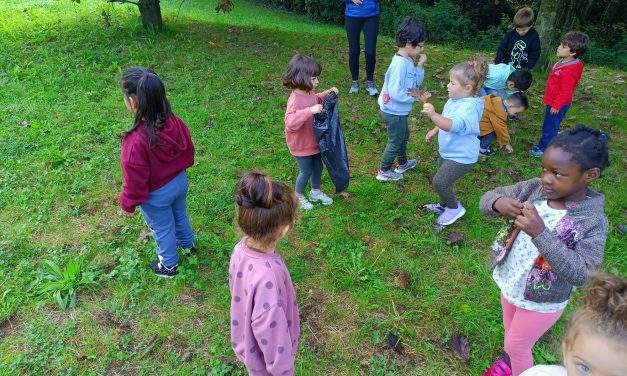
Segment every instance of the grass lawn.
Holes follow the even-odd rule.
[[[337,85],[345,94],[349,86],[346,39],[343,28],[312,23],[304,18],[238,1],[232,14],[214,14],[214,1],[162,1],[166,30],[160,34],[146,33],[139,24],[136,6],[110,5],[101,0],[73,4],[70,0],[4,0],[0,6],[0,272],[0,375],[33,374],[67,375],[88,374],[246,374],[230,349],[228,271],[229,255],[238,238],[234,223],[233,189],[240,175],[255,168],[293,186],[298,169],[283,140],[283,117],[289,92],[281,86],[281,75],[294,51],[306,53],[323,63],[321,90]],[[436,147],[421,141],[432,124],[415,109],[410,116],[411,137],[408,149],[420,164],[399,183],[383,184],[373,179],[387,138],[375,101],[361,93],[353,97],[341,93],[340,110],[348,145],[353,180],[347,194],[333,196],[335,204],[301,214],[293,233],[279,245],[295,283],[301,312],[302,334],[296,361],[297,375],[476,375],[501,353],[502,329],[498,290],[487,267],[490,245],[503,222],[484,219],[478,209],[478,199],[485,190],[540,175],[540,162],[525,155],[539,135],[544,108],[541,98],[547,74],[538,74],[530,92],[531,108],[510,126],[515,153],[484,159],[455,188],[469,212],[462,220],[437,234],[432,228],[433,216],[418,208],[437,199],[428,181],[435,171]],[[137,65],[153,67],[164,80],[174,111],[190,126],[196,147],[196,165],[187,172],[191,180],[188,207],[200,250],[198,257],[182,256],[179,276],[173,281],[157,279],[147,267],[155,246],[141,217],[123,219],[115,201],[121,187],[119,133],[129,128],[133,117],[125,108],[117,83],[123,69]],[[627,240],[616,228],[626,221],[626,179],[625,72],[587,65],[564,126],[582,122],[610,132],[612,165],[592,187],[606,194],[606,210],[611,225],[603,269],[623,275],[627,274]],[[428,63],[425,85],[433,94],[438,112],[446,99],[447,70],[473,53],[450,47],[427,44]],[[53,278],[46,259],[68,271],[72,260],[79,262],[86,285],[77,290],[75,309],[60,310],[64,297],[41,293]],[[564,318],[535,347],[536,362],[558,362]],[[380,85],[393,53],[393,40],[380,38],[376,79]],[[455,334],[466,336],[471,344],[470,362],[462,362],[448,347]],[[402,356],[386,347],[389,332],[401,339]],[[454,246],[446,237],[455,231],[464,235],[464,242]],[[333,191],[329,177],[323,174],[323,190]],[[111,26],[106,29],[102,11],[111,15]]]

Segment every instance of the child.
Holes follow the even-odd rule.
[[[415,167],[417,163],[415,159],[407,159],[406,147],[409,138],[408,115],[416,98],[411,93],[424,81],[424,65],[427,60],[424,50],[424,44],[428,36],[428,30],[420,20],[407,16],[400,25],[396,33],[396,43],[398,50],[394,56],[386,73],[381,95],[378,99],[381,115],[387,127],[388,140],[376,178],[380,181],[396,181],[403,178],[403,173]],[[420,56],[418,63],[414,67],[413,57]],[[392,171],[392,163],[397,159],[398,166]]]
[[[510,64],[516,69],[520,69],[525,68],[530,70],[534,68],[540,56],[541,50],[541,44],[539,35],[534,28],[534,12],[530,7],[524,6],[517,11],[514,17],[513,22],[514,29],[507,32],[504,37],[498,48],[495,60],[496,64],[504,63]]]
[[[500,289],[504,328],[504,348],[509,358],[500,359],[482,375],[519,375],[533,365],[532,348],[537,340],[558,320],[567,304],[574,287],[581,285],[588,280],[591,272],[598,269],[603,259],[608,229],[608,220],[604,213],[604,196],[590,189],[589,184],[600,177],[602,170],[609,165],[607,135],[593,128],[580,124],[574,128],[562,132],[551,142],[542,160],[543,169],[540,178],[524,181],[511,186],[498,188],[484,194],[480,201],[480,209],[487,216],[503,215],[514,220],[514,227],[493,245],[491,265],[494,279]]]
[[[178,256],[177,245],[185,249],[189,248],[194,252],[194,236],[186,210],[186,198],[188,187],[186,169],[194,164],[194,148],[188,127],[172,111],[166,96],[164,85],[156,74],[147,68],[140,67],[127,70],[119,82],[127,108],[135,114],[134,124],[124,135],[122,143],[121,164],[123,179],[123,190],[119,197],[119,202],[124,216],[133,218],[136,206],[140,206],[140,210],[157,244],[158,260],[150,262],[150,267],[158,277],[172,278],[177,274]]]
[[[513,153],[513,148],[510,143],[510,137],[507,126],[508,116],[513,117],[528,108],[528,101],[526,95],[522,92],[516,92],[504,100],[500,97],[493,95],[488,95],[481,98],[484,100],[484,109],[480,123],[480,131],[479,135],[480,145],[480,153],[487,156],[492,156],[496,154],[490,147],[492,142],[496,137],[500,149],[504,149],[508,153]]]
[[[438,134],[439,151],[438,170],[432,181],[433,186],[439,196],[439,203],[425,205],[425,208],[439,215],[436,221],[441,225],[450,225],[465,214],[466,210],[457,199],[452,187],[453,183],[471,170],[473,165],[477,162],[479,153],[479,144],[480,122],[484,106],[483,100],[476,96],[482,86],[486,75],[487,61],[478,55],[475,60],[458,64],[449,73],[450,79],[447,86],[449,98],[445,105],[441,115],[435,112],[434,106],[429,103],[425,103],[421,112],[429,116],[436,126],[425,136],[425,141],[430,142],[434,136]]]
[[[537,146],[529,151],[530,156],[535,157],[542,157],[544,151],[551,140],[557,135],[561,121],[565,116],[572,102],[573,94],[581,77],[583,70],[583,63],[577,58],[585,54],[589,37],[583,33],[574,31],[568,33],[563,36],[557,49],[557,55],[560,59],[552,68],[547,81],[545,94],[543,99],[546,106],[546,110],[542,127],[542,135]]]
[[[591,281],[584,286],[582,300],[584,305],[569,317],[569,323],[564,335],[562,346],[564,366],[535,366],[522,373],[521,376],[556,376],[579,375],[627,375],[627,279],[608,274],[598,274],[593,277]]]
[[[485,83],[482,91],[482,95],[495,94],[505,99],[515,92],[521,91],[525,91],[532,85],[532,76],[528,69],[515,69],[511,64],[489,64]]]
[[[238,359],[244,363],[250,375],[294,375],[294,356],[297,349],[300,331],[299,315],[295,291],[284,260],[275,250],[276,244],[292,230],[296,217],[297,199],[292,190],[284,184],[272,181],[268,176],[252,172],[242,177],[238,183],[235,198],[238,208],[238,225],[245,235],[235,247],[230,259],[229,276],[229,286],[232,298],[230,311],[232,348]]]
[[[318,94],[313,91],[319,84],[318,76],[321,72],[321,67],[318,62],[305,55],[297,54],[290,60],[286,73],[283,78],[283,85],[292,90],[288,100],[285,116],[285,135],[288,149],[295,158],[300,171],[296,181],[295,191],[301,208],[308,210],[313,208],[312,202],[320,201],[324,205],[331,205],[334,201],[320,190],[321,175],[323,167],[320,151],[313,131],[313,115],[322,112],[324,98],[332,91],[338,94],[338,89],[334,87]],[[309,200],[304,196],[305,187],[311,177],[311,189]]]

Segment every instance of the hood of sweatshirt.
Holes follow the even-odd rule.
[[[193,147],[190,141],[189,129],[185,125],[176,115],[172,114],[168,119],[164,128],[157,132],[158,145],[154,146],[151,146],[151,151],[160,161],[167,162],[175,160],[183,153]],[[145,136],[147,136],[146,129],[141,129]]]

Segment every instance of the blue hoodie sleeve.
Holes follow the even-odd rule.
[[[407,89],[413,86],[412,83],[408,83],[407,80],[408,73],[405,65],[399,64],[391,64],[388,74],[389,80],[387,88],[388,94],[393,101],[399,103],[412,103],[416,100],[407,93]],[[423,79],[424,77],[424,70],[423,72]]]
[[[479,123],[483,110],[482,106],[480,111],[471,104],[464,103],[458,106],[449,117],[452,121],[452,125],[449,132],[457,133],[461,135],[465,135],[474,133],[479,134]]]

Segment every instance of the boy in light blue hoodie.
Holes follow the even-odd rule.
[[[403,21],[398,28],[396,35],[396,42],[398,49],[386,73],[381,95],[378,98],[381,114],[387,126],[388,140],[381,162],[376,179],[382,181],[394,181],[402,179],[404,172],[415,167],[417,163],[415,159],[407,159],[406,146],[409,138],[408,115],[416,99],[417,87],[424,81],[424,65],[427,59],[424,53],[424,43],[428,36],[428,31],[425,25],[419,20],[408,16]],[[417,65],[415,67],[412,59],[420,55]],[[392,164],[396,158],[398,166],[392,171]]]

